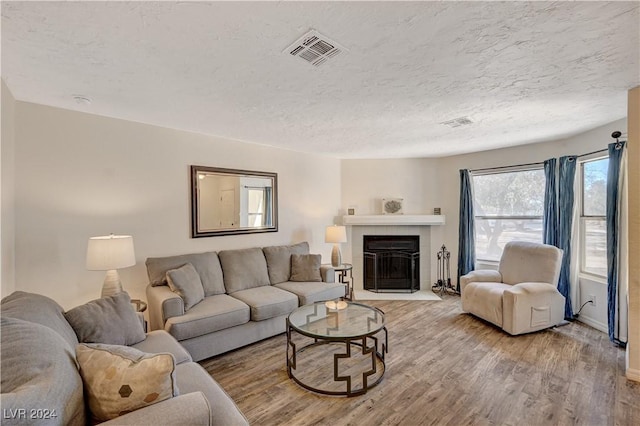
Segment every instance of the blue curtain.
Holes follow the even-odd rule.
[[[621,163],[623,153],[625,146],[625,142],[613,143],[608,145],[608,149],[609,159],[607,181],[606,206],[607,250],[607,278],[608,300],[608,332],[610,340],[616,343],[621,344],[618,333],[619,330],[617,316],[618,265],[619,210],[619,183]]]
[[[543,219],[543,242],[550,245],[557,246],[557,203],[556,180],[556,166],[557,160],[553,158],[544,162],[545,184],[544,206]]]
[[[564,156],[559,159],[558,211],[557,247],[563,249],[564,251],[558,287],[559,292],[565,297],[565,319],[573,319],[573,314],[570,293],[570,277],[571,239],[573,215],[574,195],[574,184],[576,168],[576,156]]]
[[[264,198],[265,208],[264,206],[265,211],[264,224],[266,226],[272,226],[272,208],[273,210],[272,201],[272,187],[265,187]]]
[[[460,277],[474,270],[475,264],[475,253],[473,199],[471,182],[469,170],[465,169],[460,170],[460,207],[459,228],[458,273],[457,291],[460,292],[459,279]]]

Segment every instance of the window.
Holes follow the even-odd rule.
[[[265,219],[266,193],[265,188],[261,187],[256,188],[248,188],[248,216],[249,226],[254,227],[260,227],[265,225]]]
[[[608,157],[587,161],[581,163],[581,182],[582,190],[581,194],[580,235],[581,256],[580,267],[581,272],[605,277],[607,273],[606,242],[606,191],[608,167]]]
[[[543,234],[543,213],[545,182],[544,170],[540,167],[532,169],[473,175],[474,206],[475,224],[475,246],[477,259],[487,261],[499,261],[505,244],[510,241],[515,240],[537,242],[542,242]]]

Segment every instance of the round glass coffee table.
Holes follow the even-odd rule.
[[[340,301],[316,302],[315,304],[299,307],[288,316],[286,333],[287,339],[287,368],[288,376],[299,385],[308,390],[325,395],[354,396],[363,394],[382,381],[385,370],[385,353],[388,353],[388,336],[383,312],[377,308],[354,302]],[[376,336],[383,332],[385,336]]]

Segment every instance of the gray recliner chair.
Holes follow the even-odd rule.
[[[511,335],[515,335],[537,331],[557,325],[564,320],[565,297],[556,289],[560,273],[563,251],[553,246],[519,241],[513,241],[506,244],[497,270],[476,270],[460,278],[460,290],[463,311],[472,314],[496,325]]]

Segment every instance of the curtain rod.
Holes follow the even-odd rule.
[[[491,167],[478,169],[474,169],[468,170],[471,172],[475,172],[491,170],[497,170],[511,168],[527,166],[540,165],[545,163],[543,162],[536,162],[534,163],[529,163],[513,165],[496,167]]]
[[[603,149],[587,153],[575,156],[578,158],[588,156],[590,155],[608,151],[608,148],[604,148],[606,149]]]
[[[538,162],[536,163],[529,163],[513,165],[508,166],[494,167],[478,169],[470,169],[469,172],[477,172],[491,170],[497,170],[511,168],[537,165],[544,164],[544,162]],[[575,156],[577,158],[583,157],[603,152],[608,152],[608,148],[603,149],[587,153]],[[620,137],[626,135],[619,131],[614,131],[611,135],[612,138],[616,139],[616,143],[622,143],[619,140]]]

